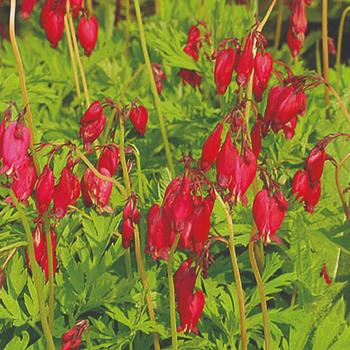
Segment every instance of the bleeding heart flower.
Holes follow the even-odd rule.
[[[64,18],[65,14],[60,11],[50,10],[47,14],[43,20],[44,22],[44,27],[46,34],[47,37],[50,42],[52,48],[56,48],[58,44],[58,43],[62,38],[64,30]]]
[[[72,10],[73,14],[73,17],[76,18],[79,16],[80,10],[81,12],[83,8],[82,5],[82,0],[70,0],[70,6]]]
[[[283,126],[283,129],[282,129],[286,139],[288,140],[292,139],[295,135],[295,130],[297,126],[297,117],[293,117],[288,123]]]
[[[123,211],[123,215],[122,236],[122,244],[124,249],[129,248],[133,238],[134,234],[134,224],[139,224],[140,220],[140,215],[139,211],[137,207],[137,199],[134,193],[131,193],[127,201]]]
[[[148,112],[146,108],[142,105],[138,106],[136,106],[131,108],[129,114],[130,120],[138,133],[143,136],[145,134],[148,120]]]
[[[29,149],[30,141],[30,132],[28,128],[21,122],[12,122],[8,126],[3,133],[2,142],[2,157],[3,167],[0,172],[9,175],[21,165],[26,158]]]
[[[160,64],[152,63],[152,68],[153,74],[155,81],[158,94],[161,95],[162,90],[163,88],[163,84],[161,83],[167,79],[166,75],[163,70],[161,65]]]
[[[104,168],[108,170],[110,174],[110,176],[115,176],[119,161],[119,149],[117,145],[111,144],[105,146],[101,154],[97,163],[97,168],[100,172],[100,169]]]
[[[194,70],[182,69],[181,68],[178,74],[181,77],[184,84],[188,84],[192,86],[194,88],[199,87],[201,84],[202,77],[201,77],[200,73]]]
[[[292,27],[289,27],[288,31],[287,32],[287,43],[290,50],[293,58],[297,57],[301,50],[304,44],[305,36],[302,32],[297,35],[294,33]]]
[[[217,181],[219,185],[223,188],[228,188],[233,180],[235,163],[235,159],[239,157],[238,152],[236,148],[232,142],[232,135],[231,131],[228,131],[224,144],[223,144],[219,153],[217,157],[216,163]]]
[[[282,192],[276,192],[273,196],[268,189],[262,189],[256,196],[254,200],[253,207],[253,215],[258,231],[258,235],[253,239],[263,239],[265,244],[269,243],[271,240],[277,243],[281,243],[280,239],[275,235],[277,231],[281,225],[285,216],[286,211],[288,207],[288,203],[285,198]]]
[[[327,155],[324,148],[316,146],[311,151],[307,159],[306,159],[304,168],[308,172],[309,178],[312,183],[317,183],[321,179],[323,172],[325,162],[327,158]]]
[[[35,6],[37,0],[22,0],[21,7],[21,16],[23,19],[27,19],[30,17],[33,10]]]
[[[302,33],[306,33],[307,29],[307,20],[305,2],[304,0],[293,0],[291,7],[290,22],[290,26],[291,26],[294,33],[297,34]]]
[[[199,58],[198,51],[199,53],[200,36],[200,30],[195,26],[191,26],[188,33],[188,37],[186,46],[185,46],[183,51],[188,55],[192,57],[193,57],[197,62]]]
[[[223,95],[226,91],[228,87],[232,80],[232,77],[235,65],[236,58],[236,54],[233,48],[229,47],[228,49],[224,49],[220,51],[216,60],[214,71],[214,78],[218,94]]]
[[[79,350],[81,345],[83,332],[87,329],[88,325],[87,321],[85,320],[79,320],[70,330],[63,334],[62,339],[62,341],[61,350]]]
[[[321,194],[321,185],[319,181],[313,183],[310,178],[308,172],[304,170],[298,170],[294,176],[292,183],[292,194],[296,194],[296,198],[300,198],[301,201],[304,202],[306,211],[312,214],[315,206],[318,202]]]
[[[54,181],[55,181],[53,172],[50,166],[46,165],[36,184],[36,191],[35,195],[37,212],[41,215],[45,213],[48,209],[51,202],[53,198],[54,192]]]
[[[201,158],[199,162],[199,168],[203,171],[205,172],[209,170],[215,162],[219,152],[220,151],[221,139],[223,128],[223,123],[219,123],[214,130],[208,137],[204,143],[203,145]]]
[[[249,34],[246,40],[244,48],[242,52],[238,55],[236,68],[237,76],[237,82],[240,87],[246,86],[251,75],[252,71],[254,67],[254,60],[253,49],[255,40],[253,34]]]
[[[257,101],[262,101],[262,96],[266,89],[270,78],[273,67],[273,62],[272,55],[268,52],[264,53],[262,52],[258,52],[255,57],[254,62],[254,72],[253,89],[255,97]]]
[[[80,20],[78,26],[77,32],[78,36],[78,39],[81,45],[84,49],[84,53],[86,56],[90,56],[96,44],[98,35],[98,21],[96,17],[92,15],[89,19],[84,15],[83,15]]]

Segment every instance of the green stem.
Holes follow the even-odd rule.
[[[316,60],[316,70],[319,75],[322,75],[321,59],[320,50],[320,43],[318,39],[316,42],[315,52]]]
[[[144,201],[143,184],[142,177],[141,158],[138,148],[134,145],[131,146],[133,147],[136,160],[137,173],[138,181],[138,194],[142,201]]]
[[[175,292],[173,276],[173,257],[180,238],[180,234],[177,234],[174,242],[170,251],[167,264],[168,276],[169,291],[170,311],[171,334],[172,338],[172,350],[177,350],[177,338],[176,315],[176,309]]]
[[[115,108],[113,108],[112,112],[108,121],[107,125],[105,129],[105,132],[102,139],[102,144],[106,144],[108,139],[109,134],[110,132],[118,110],[115,106]]]
[[[234,277],[236,284],[239,303],[240,321],[241,333],[242,349],[247,350],[247,333],[245,311],[245,306],[244,295],[239,268],[236,254],[235,250],[234,235],[232,218],[222,198],[217,192],[216,195],[225,213],[229,231],[229,240],[228,244],[230,253],[231,261]]]
[[[279,0],[278,14],[277,18],[275,35],[274,40],[274,48],[277,50],[280,44],[280,43],[282,28],[284,4],[284,0]]]
[[[130,37],[130,27],[131,23],[130,4],[130,0],[125,0],[125,13],[126,21],[125,40],[125,54],[127,57],[128,53]]]
[[[53,249],[51,236],[50,229],[50,225],[49,218],[47,213],[45,213],[43,217],[44,221],[44,229],[46,236],[47,249],[48,261],[48,266],[49,276],[48,280],[49,286],[49,302],[48,319],[51,332],[53,331],[54,315],[55,306],[54,287],[54,281],[53,258]]]
[[[163,115],[161,107],[161,102],[157,90],[153,74],[150,58],[148,52],[145,35],[142,19],[142,16],[140,7],[139,0],[134,0],[134,3],[136,14],[139,30],[139,34],[144,58],[148,73],[151,87],[158,116],[159,120],[160,128],[163,140],[168,166],[173,178],[175,175],[175,170],[171,152],[166,129]]]
[[[339,26],[338,37],[337,45],[336,62],[336,85],[337,89],[339,88],[340,76],[341,53],[342,49],[343,34],[345,21],[347,15],[350,11],[350,6],[349,6],[343,11]]]
[[[329,64],[328,43],[328,0],[322,0],[322,41],[323,63],[323,76],[326,82],[329,82]],[[329,90],[325,86],[325,101],[327,112],[328,114],[328,109],[330,102]]]
[[[45,302],[41,280],[39,268],[35,258],[34,244],[33,239],[28,220],[17,199],[12,190],[9,193],[9,194],[18,212],[22,222],[25,232],[28,243],[28,252],[29,260],[32,272],[34,284],[36,289],[37,293],[41,323],[48,350],[55,350],[55,348],[46,313]]]

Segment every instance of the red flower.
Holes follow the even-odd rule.
[[[58,43],[62,38],[64,30],[64,18],[65,14],[60,11],[55,10],[52,10],[48,11],[47,16],[45,13],[45,18],[43,19],[45,32],[47,37],[50,42],[52,48],[56,48],[58,44]]]
[[[251,75],[252,71],[254,67],[254,57],[253,53],[254,41],[254,36],[255,35],[251,34],[247,37],[243,51],[238,55],[237,62],[236,70],[237,74],[237,81],[238,85],[242,87],[246,85]]]
[[[73,14],[73,17],[76,18],[78,17],[80,12],[82,9],[82,0],[70,0],[70,6],[72,10]]]
[[[326,264],[323,264],[322,269],[320,275],[320,277],[323,277],[325,282],[327,285],[331,285],[332,281],[330,276],[329,275],[328,270]]]
[[[140,215],[139,211],[137,207],[137,199],[135,194],[131,193],[127,201],[123,211],[123,215],[122,236],[122,244],[124,249],[129,248],[134,234],[134,229],[133,224],[139,224],[140,220]]]
[[[37,0],[22,0],[21,7],[21,16],[23,19],[27,19],[30,17],[33,10],[35,6]]]
[[[217,181],[219,185],[223,188],[228,188],[233,180],[233,176],[235,164],[235,160],[238,156],[238,152],[236,148],[232,142],[232,135],[231,131],[228,131],[224,144],[223,144],[219,153],[217,157],[216,163]]]
[[[3,167],[0,172],[9,175],[14,171],[19,168],[27,156],[28,151],[30,142],[30,133],[28,128],[21,122],[13,122],[3,131],[2,142],[2,151],[1,155],[2,157]],[[2,124],[2,128],[4,128],[4,124]]]
[[[336,56],[337,52],[335,44],[334,39],[330,37],[328,37],[328,50],[330,55]]]
[[[164,81],[167,79],[166,75],[163,70],[161,65],[160,64],[152,63],[152,68],[153,74],[155,81],[158,94],[161,95],[162,90],[163,88],[162,81]]]
[[[260,119],[257,119],[251,131],[251,134],[252,150],[256,158],[257,159],[258,159],[261,151],[262,145],[262,123]]]
[[[119,161],[119,147],[113,144],[109,145],[105,146],[101,154],[97,163],[97,168],[100,172],[100,169],[104,168],[108,170],[110,174],[110,176],[115,176]]]
[[[88,168],[85,173],[81,181],[81,185],[82,197],[85,205],[88,207],[95,205],[102,211],[112,211],[108,206],[109,201],[112,191],[113,184],[111,182],[103,180],[94,175],[92,171]],[[109,177],[111,176],[110,172],[104,168],[100,168],[99,171],[103,176]]]
[[[303,33],[296,35],[291,27],[289,27],[287,33],[287,41],[288,47],[289,47],[293,58],[295,58],[300,52],[304,44],[305,36]]]
[[[84,54],[87,56],[90,56],[96,44],[98,35],[98,21],[96,17],[92,15],[89,19],[84,15],[83,15],[80,20],[79,22],[77,31],[78,39],[80,43],[84,50]]]
[[[129,114],[130,120],[133,125],[135,129],[139,134],[143,136],[145,134],[148,120],[148,112],[146,108],[142,105],[138,106],[135,106],[131,108]]]
[[[103,109],[101,103],[98,101],[94,101],[89,107],[80,120],[80,136],[84,143],[85,148],[88,149],[90,148],[90,144],[96,140],[101,134],[105,126],[106,122],[106,117],[103,113]]]
[[[46,280],[48,280],[49,274],[48,259],[47,246],[46,235],[43,230],[43,224],[39,223],[36,227],[32,234],[33,235],[34,247],[35,258],[37,262],[45,273]],[[56,236],[52,227],[50,232],[52,244],[53,266],[53,271],[55,275],[57,269],[56,246]],[[27,260],[27,265],[30,269],[30,265],[28,255],[28,247],[26,252]]]
[[[271,240],[277,243],[281,242],[279,238],[275,235],[277,231],[281,225],[284,219],[286,211],[288,207],[288,203],[285,198],[282,192],[277,191],[272,195],[268,189],[262,189],[256,196],[254,200],[253,207],[253,215],[258,231],[258,235],[253,239],[263,239],[265,244],[269,243]]]
[[[233,71],[235,66],[236,54],[233,48],[229,47],[228,49],[224,49],[220,51],[216,60],[214,71],[214,78],[218,94],[223,95],[226,91],[228,87],[232,80]]]
[[[316,183],[321,179],[323,172],[325,162],[327,158],[327,155],[324,148],[316,146],[311,151],[307,159],[306,159],[304,168],[308,172],[309,178],[311,182]]]
[[[307,24],[306,9],[304,0],[293,0],[291,8],[290,19],[290,25],[292,28],[293,32],[297,35],[301,33],[305,34],[307,30]]]
[[[88,325],[86,320],[81,320],[76,323],[70,330],[63,334],[62,339],[62,341],[61,350],[79,350],[81,345],[82,337],[83,332],[87,329]]]
[[[215,162],[218,155],[220,149],[221,139],[223,128],[223,123],[219,123],[203,144],[202,153],[201,160],[200,158],[199,165],[200,169],[205,172],[209,170]]]
[[[315,205],[318,203],[321,193],[321,185],[319,181],[313,183],[310,178],[308,172],[304,170],[298,170],[294,176],[292,184],[292,193],[297,195],[296,198],[300,198],[301,201],[304,202],[306,211],[313,214]]]
[[[257,101],[262,101],[262,96],[266,89],[270,78],[273,67],[273,63],[272,56],[269,52],[264,53],[258,52],[255,57],[254,62],[254,72],[253,89],[255,97]]]
[[[37,210],[40,215],[44,214],[47,210],[53,198],[54,192],[54,175],[52,170],[49,165],[46,165],[36,184],[36,195],[35,193],[36,201],[36,206]]]
[[[64,168],[63,168],[60,179],[58,183],[55,187],[54,196],[54,210],[55,216],[59,219],[63,218],[66,214],[69,205],[75,205],[77,200],[80,195],[80,183],[77,177],[73,174],[72,170],[72,166],[69,160]]]
[[[200,74],[196,71],[194,70],[190,70],[182,68],[178,73],[184,83],[184,84],[188,84],[195,88],[199,86],[200,86],[202,78]]]
[[[199,58],[198,54],[200,42],[200,30],[195,26],[191,26],[188,33],[188,37],[186,45],[183,51],[188,55],[192,57],[193,57],[197,62]]]
[[[11,187],[18,201],[23,202],[27,204],[27,201],[34,189],[37,178],[36,170],[34,164],[32,156],[27,156],[22,162],[20,166],[16,170],[14,174],[13,181]]]

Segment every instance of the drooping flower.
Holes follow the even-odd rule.
[[[192,57],[197,61],[198,61],[199,57],[198,51],[199,53],[200,37],[200,31],[198,27],[192,25],[189,30],[188,35],[186,46],[185,46],[183,51],[188,55]]]
[[[137,207],[137,198],[135,194],[131,193],[125,205],[123,212],[122,238],[122,245],[124,249],[129,248],[134,236],[134,224],[139,224],[140,220],[140,213]]]
[[[237,71],[237,82],[240,87],[246,86],[251,75],[252,71],[254,67],[254,60],[253,49],[255,40],[254,38],[254,34],[249,34],[245,42],[245,45],[243,49],[239,54],[237,58],[236,73]]]
[[[70,0],[70,6],[73,13],[73,17],[76,18],[80,15],[79,14],[82,10],[82,0]]]
[[[97,168],[99,171],[103,168],[107,169],[109,171],[110,175],[110,176],[114,176],[116,173],[117,168],[119,163],[119,150],[118,146],[114,144],[109,144],[111,145],[106,145],[101,153],[101,154],[97,163]]]
[[[323,172],[325,162],[327,158],[327,155],[325,151],[324,147],[315,146],[311,151],[307,159],[306,159],[304,168],[308,172],[309,178],[312,183],[316,183],[321,179]]]
[[[77,33],[79,42],[83,48],[85,56],[90,56],[96,44],[98,35],[98,21],[96,16],[90,16],[89,18],[85,15],[83,15],[80,20],[78,26]]]
[[[85,320],[80,320],[68,331],[62,335],[62,339],[61,350],[79,350],[81,345],[83,332],[87,329],[88,325],[87,321]]]
[[[62,38],[64,30],[64,18],[65,14],[60,11],[55,10],[51,9],[47,14],[48,15],[42,15],[46,17],[43,19],[45,32],[47,37],[50,42],[52,48],[56,48],[58,44],[58,43]]]
[[[253,239],[263,239],[265,245],[271,241],[273,241],[277,243],[281,243],[280,239],[275,235],[277,231],[281,225],[284,219],[286,211],[288,207],[288,203],[285,198],[282,192],[277,191],[273,194],[267,189],[265,188],[258,193],[255,198],[253,204],[253,215],[258,231],[258,235]]]
[[[35,200],[37,212],[41,215],[45,213],[48,209],[51,202],[53,198],[54,192],[54,175],[51,167],[47,164],[44,168],[42,173],[38,179],[36,185]]]
[[[313,214],[315,205],[318,203],[321,193],[321,185],[319,181],[315,182],[312,182],[307,171],[303,170],[298,170],[295,174],[293,178],[292,185],[292,193],[303,202],[304,202],[306,211]]]
[[[199,162],[199,166],[201,170],[205,172],[209,170],[215,162],[219,152],[220,151],[221,139],[223,128],[223,123],[219,123],[206,140],[203,145],[201,158]]]
[[[21,16],[23,19],[27,19],[30,17],[33,10],[36,4],[36,1],[38,0],[22,0],[21,7]]]
[[[201,77],[200,73],[194,70],[190,70],[182,68],[179,72],[178,75],[181,77],[184,84],[188,84],[190,85],[194,88],[199,87],[201,84],[202,77]]]
[[[163,80],[164,82],[167,78],[167,77],[163,70],[161,65],[160,64],[152,63],[152,68],[153,74],[155,81],[158,94],[161,95],[163,87]]]
[[[267,88],[273,67],[273,63],[272,56],[269,52],[258,52],[255,57],[254,62],[254,71],[253,90],[255,97],[257,101],[261,101],[263,94]]]
[[[216,60],[214,71],[214,78],[218,94],[223,95],[226,91],[228,87],[232,80],[233,70],[234,72],[236,58],[236,54],[233,48],[229,46],[229,48],[221,50]]]
[[[138,105],[140,106],[134,106],[130,109],[129,114],[130,120],[133,125],[135,129],[139,134],[143,136],[145,134],[148,120],[148,113],[147,108],[142,105]]]

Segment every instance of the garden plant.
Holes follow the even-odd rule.
[[[350,350],[350,65],[349,1],[321,0],[116,0],[0,0],[0,349],[11,350],[145,349]]]

